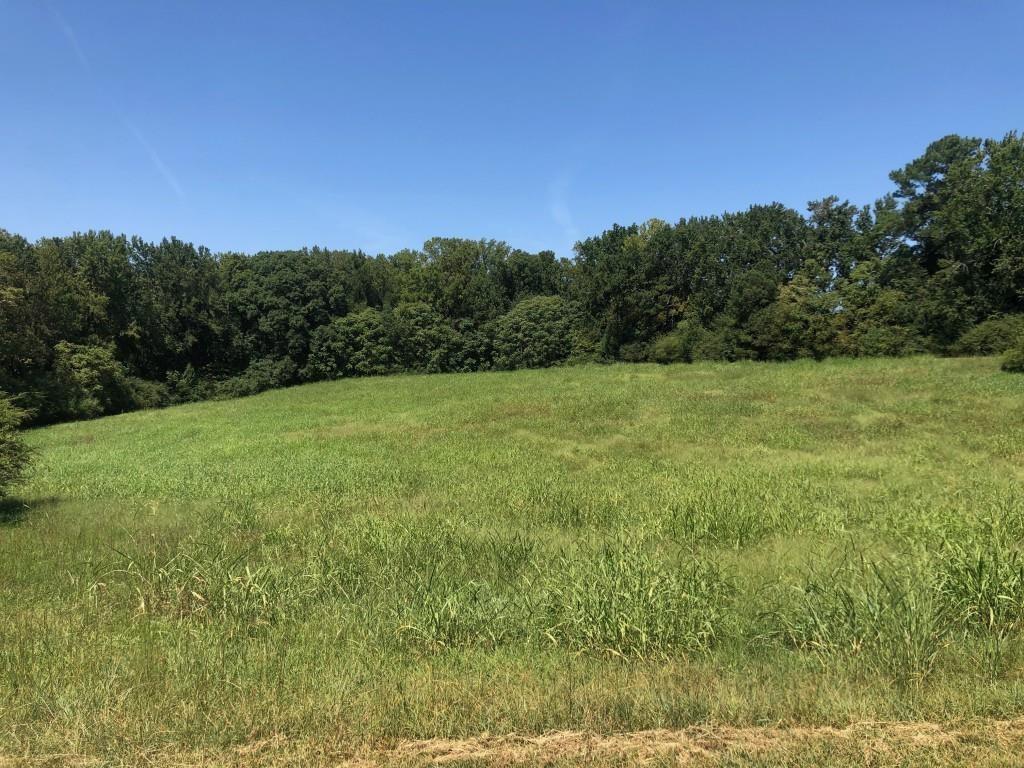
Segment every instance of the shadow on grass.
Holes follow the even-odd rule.
[[[20,524],[35,510],[52,504],[58,500],[54,498],[47,498],[34,500],[30,502],[16,497],[0,498],[0,526],[7,526]]]

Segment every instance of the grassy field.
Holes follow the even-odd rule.
[[[39,759],[109,763],[337,764],[420,763],[444,757],[457,763],[616,764],[624,757],[716,764],[866,764],[917,764],[955,762],[1011,766],[1024,742],[1024,377],[999,372],[994,359],[915,359],[782,364],[616,365],[517,372],[350,380],[47,428],[29,434],[38,456],[30,480],[0,510],[0,763]],[[574,751],[561,742],[486,739],[515,732],[591,746]],[[593,746],[601,739],[622,739],[624,751]]]

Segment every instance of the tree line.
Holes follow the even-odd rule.
[[[576,244],[575,259],[558,259],[551,251],[527,252],[493,240],[431,239],[421,249],[374,256],[357,251],[321,249],[218,254],[171,237],[156,243],[103,231],[30,241],[0,229],[0,387],[34,423],[86,418],[144,407],[247,394],[307,381],[402,372],[446,372],[540,367],[579,361],[785,360],[837,356],[1003,353],[1024,336],[1024,138],[1013,132],[1000,139],[982,140],[952,135],[930,144],[922,155],[890,175],[895,189],[869,206],[858,206],[833,195],[810,203],[804,214],[779,204],[755,205],[742,212],[614,227]]]

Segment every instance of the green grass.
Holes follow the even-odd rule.
[[[29,481],[0,510],[0,755],[79,755],[132,764],[145,755],[212,754],[274,738],[339,756],[408,739],[570,729],[605,733],[698,724],[840,726],[867,720],[964,721],[1018,718],[1024,708],[1024,378],[1000,372],[994,359],[909,359],[656,367],[637,365],[351,380],[46,428],[28,434],[38,456]]]

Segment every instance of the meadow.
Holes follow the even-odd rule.
[[[32,474],[0,510],[0,762],[110,764],[416,764],[442,758],[461,764],[585,762],[609,766],[625,759],[730,764],[1013,764],[1024,742],[1024,378],[1001,372],[995,359],[917,357],[775,364],[611,365],[510,372],[353,379],[48,427],[27,434],[37,454]],[[572,733],[586,748],[546,750],[539,736]],[[598,739],[616,734],[631,748],[618,751]],[[485,735],[523,735],[495,745]],[[865,745],[882,745],[869,763]]]

